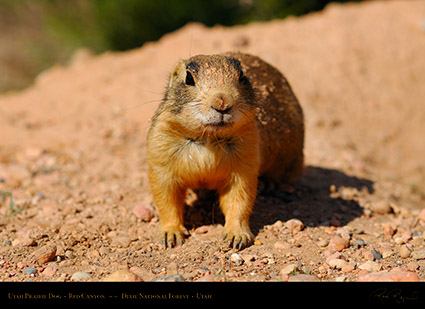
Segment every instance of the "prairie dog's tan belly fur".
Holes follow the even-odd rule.
[[[253,237],[249,227],[249,217],[256,197],[257,179],[260,174],[275,181],[293,180],[301,171],[303,163],[303,149],[304,131],[302,110],[284,77],[275,69],[255,56],[234,53],[219,55],[199,55],[177,63],[172,73],[165,97],[153,118],[148,137],[148,167],[150,183],[155,203],[159,211],[161,227],[161,237],[166,245],[172,246],[176,243],[183,243],[186,232],[183,221],[184,197],[187,189],[200,188],[215,189],[218,193],[221,207],[226,219],[224,230],[230,245],[240,248],[247,245]]]

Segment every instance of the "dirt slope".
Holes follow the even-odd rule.
[[[242,281],[316,280],[331,281],[368,280],[370,273],[382,276],[391,271],[400,280],[425,280],[424,230],[425,176],[425,57],[425,1],[380,1],[360,4],[331,5],[321,12],[302,17],[228,28],[221,27],[207,28],[198,24],[192,24],[133,51],[92,56],[86,51],[80,49],[67,67],[55,67],[41,74],[30,88],[22,92],[5,94],[0,99],[0,281],[93,281],[108,280],[110,274],[118,275],[114,280],[135,280],[115,271],[125,269],[145,281],[177,273],[185,280]],[[204,202],[187,212],[187,222],[193,233],[184,246],[164,251],[155,240],[158,222],[151,204],[145,164],[145,139],[149,120],[160,101],[170,69],[177,59],[200,53],[213,53],[237,49],[258,55],[281,70],[289,80],[304,109],[306,117],[306,171],[301,181],[279,196],[258,196],[251,224],[256,235],[256,244],[237,253],[223,248],[219,237],[223,221],[218,209]],[[34,259],[40,248],[48,251],[46,260]],[[89,275],[81,278],[71,276],[81,270]],[[6,192],[12,193],[14,205]],[[27,267],[36,268],[32,275]],[[334,246],[342,238],[342,246]]]

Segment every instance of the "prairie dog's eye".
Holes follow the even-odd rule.
[[[186,75],[185,84],[191,86],[195,86],[195,82],[193,77],[190,71],[186,71]]]

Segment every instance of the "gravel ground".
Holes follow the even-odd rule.
[[[321,12],[302,17],[228,28],[219,27],[207,28],[194,23],[138,49],[122,53],[106,53],[95,57],[83,49],[77,52],[67,67],[55,67],[41,74],[31,87],[21,92],[4,94],[0,98],[0,275],[0,281],[11,282],[185,281],[234,282],[319,281],[336,282],[377,281],[425,281],[425,167],[423,158],[425,119],[423,100],[425,96],[425,28],[425,1],[373,1],[362,4],[331,5]],[[188,199],[186,221],[191,234],[183,246],[164,250],[157,241],[158,218],[150,194],[146,175],[145,142],[149,119],[161,99],[168,73],[176,59],[198,53],[211,53],[235,49],[259,55],[283,71],[298,96],[306,114],[306,169],[299,182],[278,192],[258,196],[251,222],[255,237],[255,243],[242,251],[229,250],[220,239],[224,218],[213,201]]]

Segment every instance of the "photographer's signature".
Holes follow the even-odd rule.
[[[419,299],[420,293],[417,291],[409,292],[407,293],[398,288],[394,289],[381,288],[376,290],[371,294],[370,299],[371,300],[377,302],[375,301],[379,301],[382,303],[395,303],[399,304],[413,302],[417,302]]]

